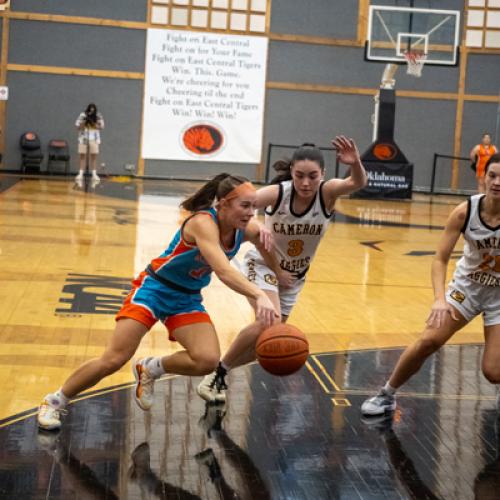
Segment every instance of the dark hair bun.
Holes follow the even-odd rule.
[[[290,170],[291,163],[290,159],[286,158],[282,158],[284,159],[277,160],[273,165],[273,169],[278,172],[289,172]]]

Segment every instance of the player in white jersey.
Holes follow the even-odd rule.
[[[482,365],[483,374],[491,383],[500,384],[500,154],[494,154],[485,166],[485,194],[475,195],[454,209],[447,222],[432,265],[432,280],[435,298],[425,329],[420,339],[406,349],[401,356],[388,381],[378,394],[366,400],[361,407],[362,413],[367,416],[381,415],[396,408],[395,391],[418,371],[426,359],[443,345],[458,331],[479,314],[483,314],[485,344]],[[463,255],[457,264],[455,272],[446,292],[445,285],[447,266],[452,252],[462,232],[465,241]]]
[[[305,282],[305,277],[320,241],[325,233],[338,197],[356,191],[366,185],[367,177],[354,140],[338,135],[332,142],[336,149],[339,161],[350,166],[350,175],[344,179],[323,180],[325,171],[324,159],[321,151],[312,144],[304,144],[295,151],[291,160],[280,160],[273,166],[280,174],[267,186],[257,191],[257,208],[265,208],[265,225],[272,235],[276,261],[274,270],[267,266],[259,253],[250,251],[246,254],[243,269],[249,280],[254,283],[268,295],[276,309],[281,312],[282,322],[286,321]],[[225,384],[224,377],[228,370],[256,360],[255,343],[263,328],[262,324],[256,321],[242,330],[229,348],[215,372],[206,376],[197,388],[198,394],[207,401],[225,401]]]

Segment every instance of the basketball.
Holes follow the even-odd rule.
[[[263,331],[259,337],[256,344],[256,350],[257,358],[260,364],[265,370],[274,375],[282,376],[292,374],[301,368],[306,362],[309,352],[309,347],[308,342],[304,334],[296,327],[292,325],[280,323],[272,326]]]

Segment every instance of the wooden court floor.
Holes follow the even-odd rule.
[[[4,389],[0,393],[0,422],[8,423],[16,415],[36,407],[47,392],[59,387],[64,379],[81,363],[101,353],[113,329],[113,316],[127,292],[130,279],[164,249],[176,229],[179,218],[178,204],[185,195],[193,191],[200,184],[175,181],[154,181],[106,180],[86,191],[79,189],[69,180],[27,178],[21,179],[0,175],[0,374]],[[462,199],[454,197],[415,195],[412,202],[342,199],[338,202],[336,217],[321,245],[302,294],[289,320],[307,334],[312,353],[402,347],[418,337],[431,304],[430,268],[432,256],[442,228],[449,213]],[[223,351],[252,316],[247,302],[214,279],[205,294],[206,306],[216,324]],[[158,355],[176,351],[177,345],[169,342],[162,327],[158,325],[145,337],[138,355]],[[456,344],[476,344],[482,342],[482,323],[476,320],[451,340]],[[103,381],[97,389],[131,382],[130,366],[126,366],[119,372]]]

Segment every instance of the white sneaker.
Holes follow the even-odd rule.
[[[155,379],[150,376],[144,364],[151,358],[144,358],[133,362],[132,367],[133,372],[136,382],[134,393],[135,401],[141,409],[147,411],[151,409],[154,399],[154,385]]]
[[[97,181],[101,180],[100,179],[100,178],[95,170],[93,171],[92,172],[92,180]]]
[[[224,403],[226,400],[226,396],[227,386],[224,379],[226,372],[219,364],[219,367],[213,372],[205,376],[201,382],[197,387],[197,394],[207,402],[218,403]]]
[[[50,405],[46,399],[40,404],[37,416],[38,426],[43,429],[48,430],[56,430],[60,428],[61,424],[60,415],[63,410],[57,409]]]
[[[79,182],[82,181],[84,176],[82,171],[81,170],[75,178],[75,182]]]
[[[385,414],[383,413],[394,411],[396,408],[396,399],[394,395],[390,395],[386,393],[382,388],[377,395],[370,398],[364,401],[361,407],[361,411],[363,415],[371,416],[380,415]]]

